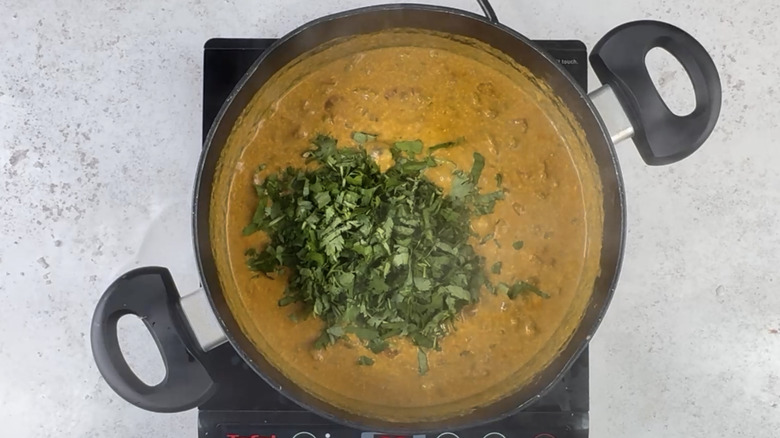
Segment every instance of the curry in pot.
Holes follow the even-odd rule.
[[[580,321],[598,272],[603,220],[598,172],[576,120],[542,81],[512,59],[474,40],[406,29],[339,40],[295,60],[266,83],[243,112],[223,150],[213,190],[210,223],[212,244],[224,295],[246,335],[274,366],[313,395],[351,412],[401,422],[432,420],[458,415],[505,396],[528,382],[556,356]],[[338,146],[364,151],[383,173],[402,160],[433,160],[419,172],[447,197],[452,195],[459,175],[469,174],[480,160],[477,188],[483,194],[501,192],[489,209],[469,218],[468,243],[482,262],[485,280],[476,297],[458,308],[445,333],[424,349],[425,370],[421,369],[420,341],[404,336],[391,336],[384,347],[373,351],[353,332],[314,348],[327,325],[321,318],[306,317],[312,308],[298,301],[281,307],[280,300],[289,295],[290,269],[263,276],[247,267],[247,254],[268,247],[273,237],[259,228],[245,234],[259,203],[255,188],[271,175],[281,175],[289,168],[312,172],[324,164],[312,159],[312,139],[338,140]],[[496,285],[527,285],[532,293],[511,294]],[[399,154],[398,144],[420,151]]]

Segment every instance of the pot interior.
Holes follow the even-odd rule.
[[[438,422],[467,415],[531,387],[569,345],[588,309],[600,268],[605,223],[602,178],[587,137],[577,118],[544,77],[528,69],[523,62],[470,37],[410,28],[395,28],[373,33],[334,39],[301,55],[277,71],[253,96],[233,125],[220,154],[209,201],[209,239],[223,297],[237,325],[255,349],[244,353],[271,364],[279,373],[315,399],[361,418],[399,424]],[[285,288],[284,279],[259,277],[246,268],[244,252],[251,247],[261,247],[268,241],[264,235],[242,236],[241,229],[250,222],[256,203],[253,186],[258,166],[266,165],[264,172],[305,166],[302,154],[310,148],[309,140],[317,133],[330,134],[347,146],[353,131],[377,133],[384,142],[417,139],[431,145],[464,137],[464,144],[440,154],[459,168],[469,170],[474,150],[487,158],[481,186],[494,187],[495,174],[502,174],[507,199],[497,204],[495,212],[471,223],[477,233],[493,232],[501,243],[477,248],[491,263],[501,261],[507,274],[499,280],[533,279],[551,298],[528,296],[513,300],[484,291],[481,301],[455,323],[456,330],[443,339],[440,351],[429,352],[430,371],[421,377],[415,357],[417,349],[406,340],[396,340],[390,356],[379,354],[371,367],[356,365],[357,358],[368,353],[358,342],[343,342],[321,351],[310,348],[322,325],[316,318],[295,322],[288,317],[295,309],[276,305]],[[441,166],[428,175],[446,187],[452,167]],[[515,249],[511,243],[523,240],[523,249]]]

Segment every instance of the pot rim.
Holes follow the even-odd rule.
[[[509,417],[524,409],[549,392],[574,363],[588,346],[590,339],[602,321],[616,288],[624,254],[626,223],[625,193],[622,175],[615,150],[603,121],[587,94],[566,70],[552,57],[524,35],[500,23],[493,22],[482,16],[471,12],[449,7],[408,3],[395,4],[384,4],[358,8],[327,15],[305,23],[277,40],[256,60],[232,91],[216,116],[207,134],[197,167],[192,211],[193,239],[200,278],[212,309],[226,337],[239,356],[265,381],[284,396],[308,410],[329,420],[355,428],[365,430],[372,429],[383,422],[381,430],[388,433],[431,432],[476,427]],[[592,116],[607,149],[615,178],[617,207],[612,209],[617,216],[620,232],[615,257],[614,272],[603,300],[596,304],[599,308],[587,328],[588,335],[574,349],[552,378],[537,391],[535,397],[528,398],[523,402],[494,416],[473,420],[463,420],[467,415],[451,417],[446,419],[416,423],[390,422],[349,412],[309,393],[307,397],[328,407],[319,408],[291,393],[290,389],[281,385],[277,378],[261,370],[242,345],[253,345],[242,331],[233,329],[238,326],[229,310],[231,321],[227,321],[212,293],[212,287],[222,290],[218,280],[215,285],[206,275],[207,269],[215,271],[210,241],[201,242],[200,235],[205,232],[205,236],[209,236],[209,214],[200,217],[201,206],[205,204],[205,211],[210,212],[211,185],[204,187],[204,172],[211,172],[208,161],[216,147],[218,156],[223,145],[214,145],[218,127],[223,125],[225,116],[236,98],[268,57],[290,40],[314,27],[330,21],[351,18],[366,14],[401,10],[421,11],[475,20],[496,28],[529,47],[545,59],[574,87]],[[564,356],[563,352],[570,349],[583,325],[582,320],[560,352],[559,358]],[[488,409],[518,393],[517,391],[475,410]],[[583,322],[593,305],[589,302],[583,313]],[[339,411],[360,420],[340,418]],[[296,386],[292,380],[278,373],[285,380]],[[548,368],[559,360],[553,359]],[[603,183],[605,176],[599,175]],[[209,195],[202,198],[202,193]]]

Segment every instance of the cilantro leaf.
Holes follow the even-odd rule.
[[[471,179],[474,185],[478,184],[480,177],[485,165],[485,161],[484,156],[477,152],[473,153],[474,162],[470,173]]]
[[[367,344],[367,348],[374,353],[377,354],[383,351],[389,347],[389,343],[383,339],[371,339]]]
[[[418,363],[418,371],[420,375],[425,375],[428,371],[429,370],[428,366],[428,362],[426,353],[421,349],[418,349],[418,355],[417,353]]]
[[[489,193],[476,195],[473,202],[474,204],[474,210],[475,214],[479,216],[492,213],[494,209],[496,202],[504,199],[504,194],[503,190],[499,190]]]
[[[465,139],[463,137],[459,137],[459,138],[453,141],[443,142],[445,143],[440,143],[430,147],[428,150],[429,154],[437,150],[450,148],[458,145],[464,142]]]
[[[360,356],[357,361],[358,365],[369,366],[373,365],[375,363],[373,359],[369,357],[365,356]]]
[[[421,153],[423,148],[423,143],[419,140],[415,140],[411,141],[401,141],[393,143],[393,148],[397,150],[397,151],[406,152],[411,156]]]
[[[471,300],[471,295],[469,291],[462,287],[454,285],[445,286],[445,290],[452,296],[459,299],[469,301]]]
[[[451,181],[450,197],[451,197],[458,202],[465,202],[468,197],[472,194],[475,189],[475,187],[471,179],[464,173],[462,171],[456,170],[453,174],[452,183]]]
[[[357,143],[362,145],[363,144],[372,141],[376,140],[378,136],[375,134],[371,134],[363,132],[357,132],[357,131],[352,133],[352,139]]]
[[[481,238],[479,244],[482,245],[483,245],[489,241],[494,239],[494,233],[491,232]]]
[[[524,281],[520,281],[508,288],[507,294],[510,299],[514,299],[518,296],[522,294],[528,293],[532,293],[545,299],[549,299],[550,295],[540,290],[539,288],[532,284]]]
[[[375,329],[364,327],[358,327],[352,326],[347,328],[346,327],[346,332],[356,334],[361,340],[370,341],[379,338],[379,332]]]

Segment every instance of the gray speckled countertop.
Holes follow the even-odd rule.
[[[93,307],[103,290],[124,267],[141,257],[165,259],[182,290],[198,286],[188,231],[188,206],[200,144],[202,45],[211,36],[276,37],[317,16],[375,2],[363,0],[324,2],[289,0],[152,1],[4,0],[0,9],[0,293],[0,435],[97,437],[196,436],[195,411],[167,415],[144,412],[119,399],[102,380],[91,359],[88,332]],[[712,54],[720,70],[724,89],[723,110],[716,132],[698,153],[677,165],[653,168],[645,166],[631,144],[621,144],[618,151],[627,189],[629,218],[626,256],[618,292],[591,348],[591,437],[650,437],[775,436],[780,428],[780,121],[780,46],[774,21],[780,19],[780,4],[772,0],[738,0],[733,2],[650,0],[494,0],[494,7],[504,23],[533,38],[580,38],[591,47],[603,33],[623,22],[645,17],[670,21],[696,35]],[[143,237],[154,219],[164,214],[180,218],[184,232],[170,232],[168,248],[143,255]],[[160,375],[152,353],[129,354],[145,375]],[[478,11],[471,0],[440,0],[444,4]],[[670,102],[686,102],[679,86],[671,93]],[[659,80],[673,84],[679,75],[669,70]],[[130,343],[142,344],[143,336],[128,335]]]

